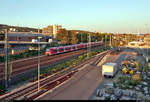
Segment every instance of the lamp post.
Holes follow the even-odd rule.
[[[43,38],[39,36],[38,39],[38,91],[40,91],[40,39]]]

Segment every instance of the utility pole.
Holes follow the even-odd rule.
[[[43,37],[38,36],[38,91],[40,91],[40,39]]]
[[[83,43],[83,38],[82,35],[84,34],[81,34],[81,43]]]
[[[91,33],[89,33],[89,41],[90,47],[89,48],[89,52],[91,52]]]
[[[105,48],[106,46],[106,42],[107,38],[106,40],[107,33],[105,35],[104,33],[105,44]]]
[[[111,33],[109,34],[110,36],[109,35],[110,38],[110,48],[112,46],[111,41]]]
[[[9,68],[8,63],[8,32],[6,28],[5,31],[5,35],[4,33],[5,37],[5,89],[8,88],[8,66]]]
[[[146,60],[148,63],[148,41],[146,39]],[[147,24],[145,24],[146,28],[147,32],[146,30],[147,34],[149,33],[148,29]]]
[[[89,33],[88,46],[89,44],[88,53],[88,57],[89,59],[89,54],[91,51],[91,33]]]

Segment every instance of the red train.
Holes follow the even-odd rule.
[[[81,43],[83,44],[78,44],[65,46],[55,47],[47,48],[45,52],[45,55],[53,55],[61,53],[73,51],[86,48],[90,46],[90,44],[88,43]],[[103,42],[91,42],[91,47],[94,47],[103,45]]]

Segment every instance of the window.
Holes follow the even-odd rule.
[[[67,46],[66,50],[70,50],[72,48],[68,47]]]
[[[72,49],[75,49],[75,46],[73,46]]]
[[[49,49],[46,49],[46,52],[49,52]]]
[[[57,50],[55,49],[53,49],[52,52],[57,52]]]
[[[60,48],[59,51],[64,51],[64,49],[62,48]]]
[[[133,46],[135,46],[135,44],[133,43],[130,44]]]

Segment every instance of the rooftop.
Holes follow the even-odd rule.
[[[103,64],[106,65],[115,66],[117,64],[115,63],[110,62],[110,63]]]

